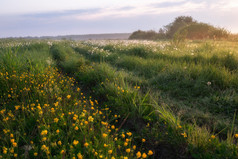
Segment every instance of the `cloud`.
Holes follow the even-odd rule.
[[[165,8],[175,6],[181,5],[187,2],[186,0],[180,0],[182,1],[170,2],[172,1],[162,2],[155,3],[151,5],[152,7]]]
[[[211,4],[211,8],[213,9],[217,9],[221,11],[230,11],[234,9],[238,9],[238,1],[236,0],[221,0],[216,3]]]
[[[174,4],[175,3],[169,2],[153,3],[146,5],[137,5],[137,6],[121,8],[113,7],[101,9],[94,13],[90,12],[83,14],[79,15],[75,15],[74,19],[75,18],[79,20],[91,20],[107,18],[112,18],[131,17],[145,15],[158,15],[177,12],[176,13],[178,14],[187,12],[191,11],[195,11],[201,9],[201,8],[205,8],[206,4],[205,2],[199,3],[189,2],[187,2],[183,0]]]
[[[87,9],[71,10],[58,11],[50,12],[37,13],[29,14],[25,14],[22,16],[29,18],[57,18],[68,16],[78,15],[83,14],[93,14],[98,12],[102,9],[98,8],[94,8],[96,9]]]

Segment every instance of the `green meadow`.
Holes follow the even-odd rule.
[[[80,159],[101,158],[112,159],[147,158],[188,158],[195,159],[204,158],[211,159],[238,158],[238,41],[211,40],[203,41],[197,40],[175,43],[168,41],[145,41],[129,40],[61,41],[6,39],[0,39],[0,158],[65,158]]]

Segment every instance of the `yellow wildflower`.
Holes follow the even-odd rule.
[[[44,135],[47,135],[48,131],[47,130],[43,130],[41,133],[42,137]]]
[[[45,145],[42,145],[41,150],[46,151],[48,151],[49,148]]]
[[[42,139],[43,142],[47,140],[46,136],[45,138],[44,136]]]
[[[108,147],[108,145],[106,144],[104,144],[104,147]]]
[[[238,138],[238,134],[233,135],[236,137],[234,138]]]
[[[87,148],[89,145],[87,142],[83,144],[85,145],[84,146]]]
[[[77,155],[78,159],[83,159],[83,157],[81,153],[78,153]]]
[[[15,136],[12,134],[10,134],[10,137],[13,138]]]
[[[147,157],[146,153],[143,153],[142,156],[142,158],[146,158]]]
[[[128,132],[127,135],[130,136],[133,134],[130,132]]]
[[[153,155],[153,151],[149,150],[148,153],[149,157],[151,155]]]
[[[17,143],[15,141],[13,144],[13,147],[17,147]]]
[[[106,138],[107,136],[108,135],[104,133],[102,134],[103,138]]]
[[[54,118],[54,122],[57,123],[58,123],[59,119],[58,118]]]
[[[73,145],[77,145],[79,142],[80,141],[74,140],[73,143]]]
[[[94,118],[91,116],[89,116],[88,119],[89,122],[93,122]]]
[[[14,149],[12,149],[14,148],[10,149],[10,153],[14,153]]]
[[[184,138],[188,137],[187,136],[187,134],[185,132],[180,134],[185,137]]]
[[[112,150],[108,150],[108,154],[112,154],[113,151]]]
[[[124,143],[125,148],[128,144],[127,142],[124,142]]]
[[[64,154],[65,152],[65,150],[61,150],[61,154]]]
[[[141,152],[139,150],[136,154],[137,158],[140,158],[141,156]]]

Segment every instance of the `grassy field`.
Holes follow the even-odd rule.
[[[238,42],[220,41],[187,41],[179,45],[166,41],[157,42],[147,41],[80,41],[10,40],[0,40],[0,135],[0,158],[106,158],[110,159],[117,158],[198,158],[238,158],[238,118],[237,114],[238,104]]]

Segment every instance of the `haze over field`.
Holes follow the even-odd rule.
[[[44,0],[40,1],[32,0],[0,0],[0,37],[38,36],[50,36],[76,34],[87,34],[110,33],[130,33],[139,29],[144,30],[148,30],[152,29],[156,30],[173,21],[174,18],[180,15],[190,16],[199,21],[209,23],[215,26],[223,27],[235,34],[238,32],[238,21],[235,20],[238,13],[238,0],[211,0],[207,1],[203,0],[132,0],[109,0],[92,0],[84,1],[72,0],[68,1],[64,0]]]

